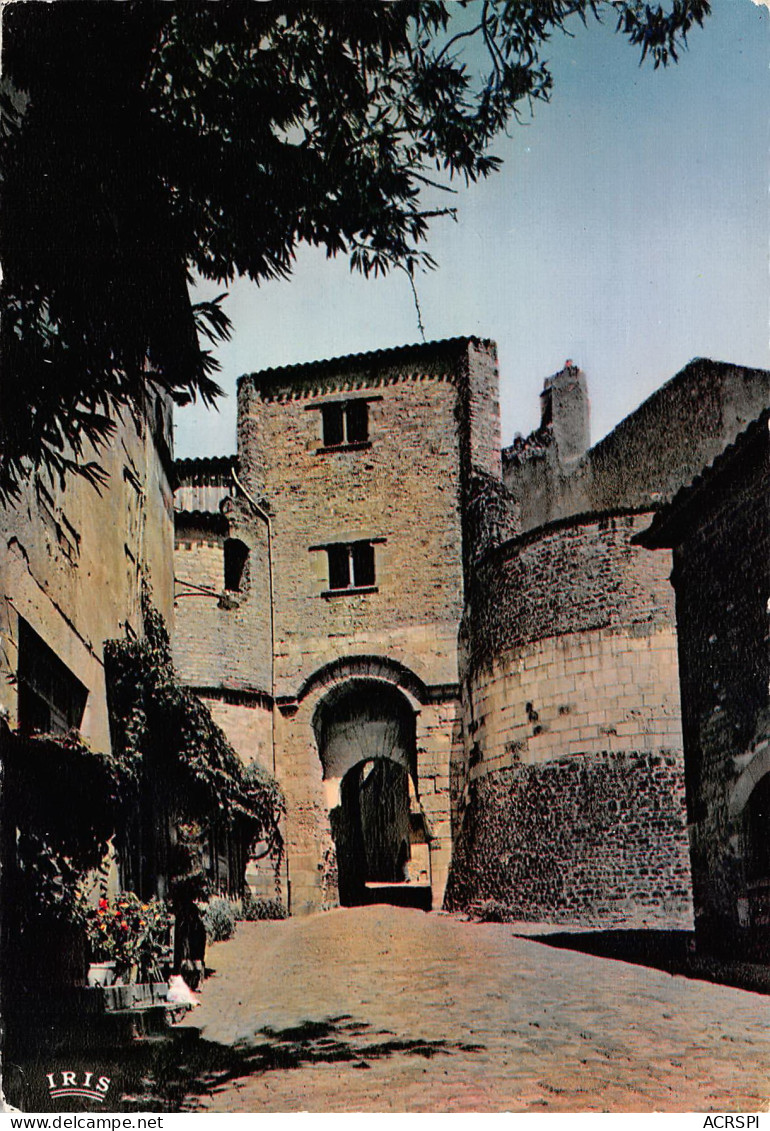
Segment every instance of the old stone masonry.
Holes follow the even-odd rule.
[[[457,339],[259,372],[239,380],[237,456],[177,462],[174,662],[184,682],[203,699],[241,757],[274,770],[286,795],[286,854],[279,883],[292,914],[386,898],[426,907],[493,907],[509,917],[598,925],[690,927],[693,913],[671,554],[635,542],[663,505],[717,457],[770,403],[770,374],[701,359],[690,363],[596,446],[590,448],[585,375],[571,363],[544,384],[541,425],[532,435],[501,448],[496,349],[490,340]],[[247,874],[256,894],[272,894],[273,877],[253,865]]]

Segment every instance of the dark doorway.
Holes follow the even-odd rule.
[[[383,759],[358,764],[348,772],[342,782],[340,805],[331,813],[332,829],[336,844],[340,901],[346,906],[366,902],[366,884],[372,882],[387,883],[402,883],[408,879],[407,868],[410,854],[409,792],[407,771],[402,765]]]
[[[315,727],[326,783],[333,788],[337,783],[339,803],[330,810],[331,828],[336,847],[339,899],[344,906],[375,902],[396,902],[419,906],[430,905],[430,886],[427,878],[419,885],[409,878],[415,827],[422,828],[417,791],[415,715],[406,699],[394,687],[372,680],[361,679],[350,681],[329,694],[316,712]],[[420,886],[419,898],[410,890]]]

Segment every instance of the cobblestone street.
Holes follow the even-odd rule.
[[[609,1111],[766,1110],[770,1098],[767,996],[671,975],[658,970],[552,947],[516,936],[511,925],[467,923],[450,916],[376,905],[275,923],[242,923],[234,940],[210,947],[207,961],[217,971],[206,983],[201,1006],[182,1024],[201,1029],[201,1041],[189,1043],[202,1068],[193,1088],[179,1102],[188,1110],[260,1112],[325,1111]]]

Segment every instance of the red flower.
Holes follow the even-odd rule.
[[[103,911],[108,909],[109,905],[107,899],[101,898],[98,903],[99,909]]]

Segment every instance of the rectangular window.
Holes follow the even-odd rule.
[[[34,630],[20,618],[19,623],[18,683],[18,707],[19,729],[26,734],[34,732],[57,734],[65,734],[80,727],[88,693],[85,687]]]
[[[374,544],[366,541],[360,541],[348,544],[335,544],[326,547],[329,569],[329,591],[342,591],[351,589],[372,588],[375,584]]]
[[[368,401],[363,398],[344,402],[329,404],[321,406],[322,420],[323,442],[324,447],[340,447],[367,443],[369,438],[368,427]]]
[[[323,444],[327,447],[341,446],[344,442],[344,425],[343,406],[339,404],[331,404],[322,406]]]
[[[375,585],[374,547],[370,542],[354,542],[351,547],[351,553],[353,568],[354,586],[359,587],[367,587]]]
[[[327,548],[329,571],[329,588],[333,590],[345,589],[351,587],[350,547],[346,545],[334,545]]]
[[[346,423],[346,434],[348,444],[368,442],[368,403],[364,400],[354,400],[347,403],[344,414]]]

